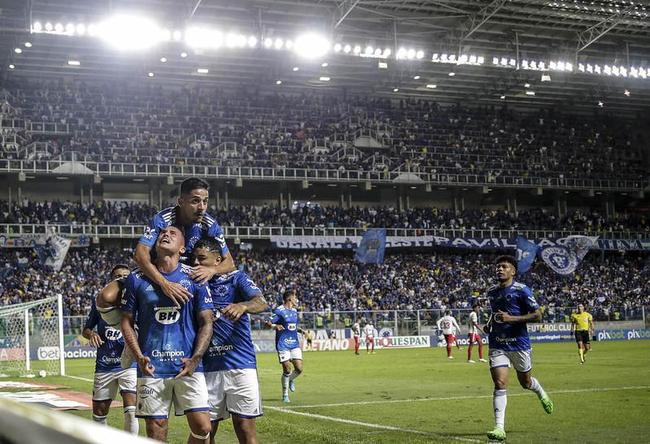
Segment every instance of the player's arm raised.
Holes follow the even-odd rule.
[[[186,376],[191,376],[202,359],[210,343],[213,331],[213,313],[212,308],[208,310],[201,310],[198,315],[198,323],[199,327],[195,341],[195,343],[192,358],[182,358],[183,368],[175,378],[177,379]]]

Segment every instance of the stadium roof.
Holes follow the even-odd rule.
[[[63,75],[89,79],[146,79],[153,82],[193,82],[209,84],[248,84],[289,91],[310,87],[400,97],[417,96],[439,101],[484,104],[514,103],[523,106],[553,106],[585,111],[602,109],[618,112],[639,112],[649,107],[650,99],[650,37],[649,26],[650,0],[632,2],[531,0],[428,0],[185,0],[1,0],[0,5],[0,72],[10,80],[24,75],[55,78]],[[185,30],[193,26],[240,32],[257,40],[256,48],[190,49],[185,41],[168,41],[142,51],[118,51],[93,38],[42,33],[30,34],[34,23],[95,24],[120,11],[150,17],[167,30]],[[306,32],[318,32],[339,45],[337,53],[332,48],[327,55],[307,62],[291,51],[263,47],[263,40],[293,39]],[[389,57],[364,57],[367,48],[374,50],[391,51]],[[483,57],[483,64],[456,64],[461,57]],[[345,45],[360,46],[360,54],[342,51]],[[422,58],[406,57],[407,49],[422,51]],[[562,63],[562,69],[539,71],[540,61],[546,69]],[[598,65],[601,75],[585,71]],[[536,60],[536,70],[524,67]],[[404,52],[402,59],[395,60],[401,47]],[[207,73],[196,72],[200,68],[208,69]]]

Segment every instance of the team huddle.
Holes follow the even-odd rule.
[[[249,315],[268,311],[268,304],[260,289],[246,273],[236,269],[218,222],[206,213],[209,185],[201,179],[191,178],[182,182],[177,206],[160,211],[153,219],[138,244],[134,259],[139,267],[132,271],[126,265],[116,264],[110,272],[111,282],[101,291],[88,317],[83,334],[97,350],[93,396],[93,420],[105,424],[111,402],[119,391],[124,403],[124,429],[138,435],[138,417],[145,420],[147,436],[160,441],[167,441],[169,415],[173,403],[175,415],[185,415],[190,431],[188,443],[214,443],[220,421],[231,418],[240,443],[257,443],[256,418],[263,415],[254,344],[252,339]],[[483,329],[479,324],[480,305],[474,305],[468,323],[468,362],[473,363],[472,346],[478,344],[480,361],[484,362],[480,331],[488,333],[489,345],[488,361],[494,386],[493,399],[495,426],[487,435],[492,440],[504,441],[508,370],[514,366],[520,386],[536,393],[545,412],[551,414],[554,404],[537,379],[532,376],[532,353],[526,323],[541,320],[540,308],[528,286],[514,281],[518,263],[512,256],[502,256],[496,260],[496,285],[486,292],[491,314]],[[298,294],[292,288],[284,293],[283,302],[265,322],[275,333],[277,350],[282,369],[281,381],[283,402],[290,402],[289,393],[295,391],[295,381],[303,371],[303,358],[298,333],[304,333],[298,326]],[[581,362],[589,349],[589,333],[594,333],[591,317],[581,306],[579,314],[573,317]],[[355,353],[359,354],[361,333],[366,337],[366,353],[374,353],[376,330],[369,320],[362,329],[358,322],[352,326]],[[449,311],[437,323],[445,338],[449,359],[460,327]]]

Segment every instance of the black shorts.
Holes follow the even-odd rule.
[[[575,336],[576,342],[581,342],[585,344],[589,344],[590,340],[589,331],[586,331],[583,330],[579,331],[575,331]]]

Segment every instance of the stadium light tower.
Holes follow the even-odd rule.
[[[331,43],[325,36],[314,33],[307,33],[296,37],[294,45],[294,51],[301,57],[309,59],[316,59],[322,57],[328,53],[330,49]]]
[[[128,15],[116,15],[109,18],[98,25],[97,34],[101,39],[117,49],[124,50],[140,50],[147,49],[157,44],[163,40],[163,32],[156,23],[151,20],[143,17]]]

